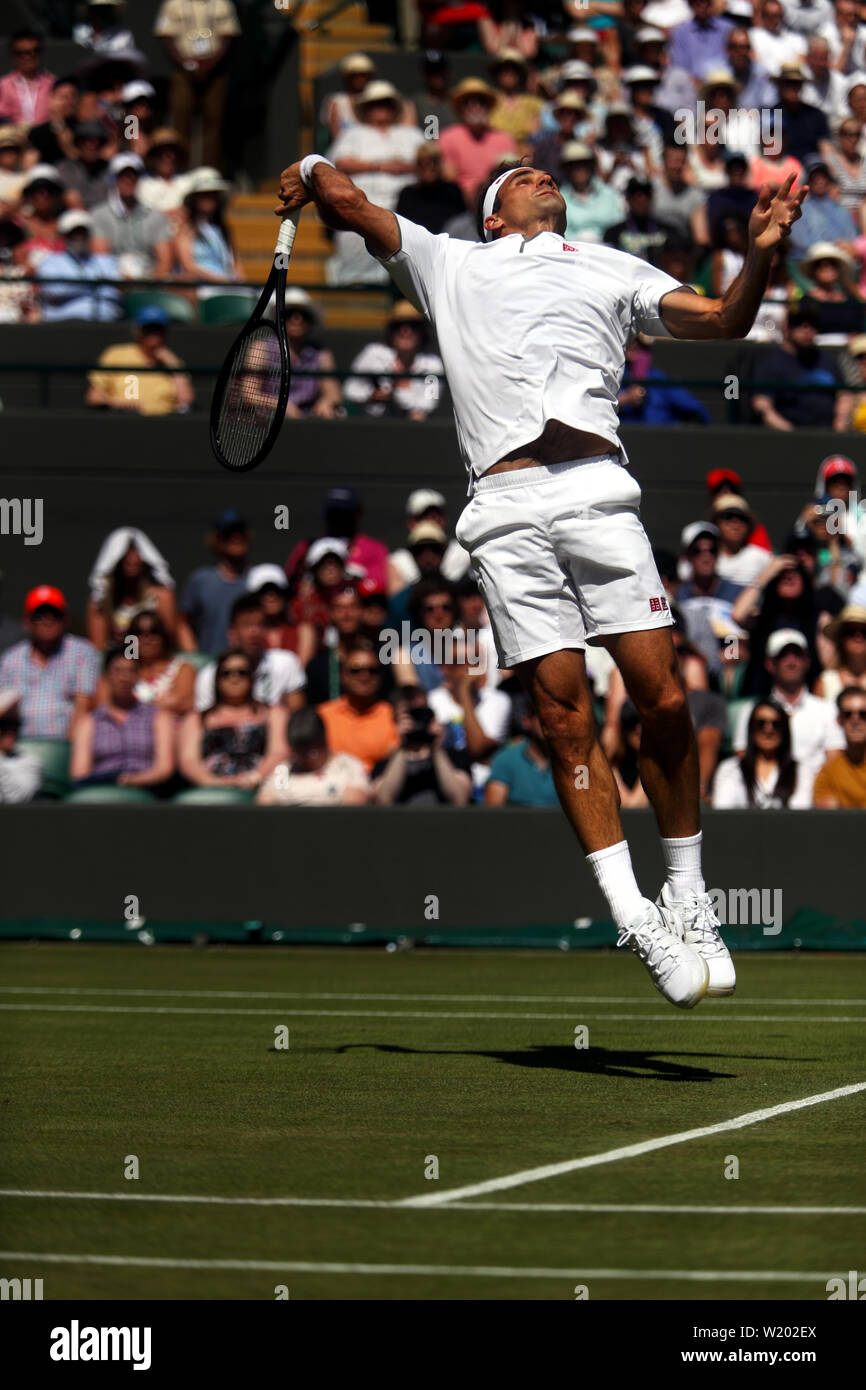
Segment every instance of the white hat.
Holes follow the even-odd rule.
[[[635,38],[636,44],[639,46],[646,43],[653,42],[661,42],[663,43],[667,41],[665,33],[660,29],[650,26],[644,26],[637,31]]]
[[[572,44],[580,42],[592,42],[598,46],[599,40],[598,32],[587,26],[578,26],[569,30],[566,35],[567,40]]]
[[[299,309],[307,313],[317,325],[321,325],[321,314],[318,307],[307,292],[299,287],[293,286],[286,289],[284,299],[285,310],[287,314],[293,309]]]
[[[564,63],[560,71],[560,76],[562,81],[582,80],[591,82],[597,85],[592,69],[587,63],[577,59],[571,59]]]
[[[623,81],[628,85],[645,82],[657,83],[661,80],[659,72],[649,66],[645,65],[636,65],[627,69],[623,75]]]
[[[122,90],[122,99],[125,104],[130,104],[141,99],[152,99],[155,95],[155,89],[150,82],[143,80],[135,80],[125,84]]]
[[[109,163],[107,172],[110,177],[116,178],[119,173],[131,169],[141,174],[145,168],[142,158],[134,152],[120,152],[112,157]]]
[[[446,506],[445,497],[440,493],[431,489],[420,488],[412,492],[407,500],[407,515],[411,517],[418,517],[431,507],[444,511]]]
[[[69,210],[61,215],[57,224],[58,231],[61,235],[65,236],[77,229],[83,228],[89,231],[92,226],[92,217],[83,210]]]
[[[59,187],[63,187],[63,181],[57,169],[52,165],[45,163],[38,163],[29,169],[25,183],[23,187],[25,191],[35,183],[41,181],[53,183]]]
[[[708,534],[718,539],[719,533],[718,529],[712,522],[696,521],[687,525],[682,531],[680,544],[683,550],[688,550],[699,535]]]
[[[766,644],[765,655],[771,659],[775,659],[785,647],[793,645],[808,653],[808,643],[806,637],[798,630],[790,628],[784,628],[772,632]]]
[[[345,75],[353,73],[366,72],[376,72],[375,63],[364,53],[356,52],[345,56],[340,60],[339,65],[340,72]]]
[[[850,258],[844,251],[832,242],[826,241],[821,241],[811,244],[801,262],[801,268],[808,276],[809,268],[821,260],[833,260],[850,269],[852,265]]]
[[[393,84],[384,80],[375,80],[370,82],[355,99],[356,106],[360,107],[374,102],[389,100],[399,104],[401,100],[400,94]]]
[[[246,578],[246,591],[252,593],[256,593],[267,584],[274,585],[282,589],[288,589],[288,580],[284,571],[277,565],[273,563],[262,563],[251,568]]]
[[[336,555],[344,562],[348,551],[348,540],[341,538],[326,537],[314,541],[310,546],[305,557],[305,566],[310,569],[314,568],[322,559],[329,555]]]
[[[230,184],[225,180],[217,169],[209,166],[202,166],[192,171],[187,177],[186,191],[185,198],[197,193],[210,192],[224,193],[230,191]]]

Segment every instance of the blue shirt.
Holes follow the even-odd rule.
[[[187,580],[180,606],[192,625],[200,651],[217,658],[226,648],[228,643],[227,632],[232,605],[237,598],[246,593],[246,574],[230,581],[224,577],[218,566],[205,566],[194,571]]]
[[[685,388],[671,385],[661,385],[669,380],[666,374],[654,366],[646,377],[632,384],[645,386],[646,395],[642,405],[620,405],[620,419],[623,424],[664,425],[677,424],[684,420],[691,420],[697,423],[711,424],[711,416],[705,406]]]
[[[46,254],[38,264],[37,275],[40,280],[64,279],[65,283],[46,285],[40,289],[43,322],[76,319],[83,319],[95,321],[111,321],[121,318],[121,291],[111,286],[93,286],[87,289],[84,282],[105,279],[120,279],[120,273],[114,256],[106,254],[92,254],[82,258],[74,257],[67,251]]]
[[[727,38],[733,26],[729,20],[711,17],[705,23],[699,24],[695,18],[674,27],[670,37],[670,60],[671,66],[684,68],[695,77],[702,77],[709,67],[727,67]]]
[[[549,763],[544,769],[529,757],[527,739],[505,746],[495,754],[490,765],[490,780],[504,783],[509,789],[508,804],[537,807],[555,806],[559,804]]]
[[[854,240],[859,235],[850,211],[828,196],[817,197],[811,194],[803,205],[800,219],[794,223],[790,238],[796,260],[802,258],[810,246],[820,241]]]

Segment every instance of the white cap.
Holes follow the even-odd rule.
[[[569,30],[566,35],[567,40],[571,43],[584,42],[592,42],[597,45],[599,44],[598,32],[587,26],[578,26]]]
[[[38,163],[27,170],[26,181],[23,187],[27,189],[35,183],[41,181],[54,183],[59,187],[63,187],[63,181],[56,167],[46,163]]]
[[[627,69],[623,75],[623,81],[628,85],[643,82],[659,83],[660,79],[660,74],[654,69],[645,64],[643,65],[636,65]]]
[[[86,212],[82,210],[68,210],[58,220],[57,227],[60,234],[65,236],[77,229],[82,228],[89,231],[92,226],[92,217]]]
[[[695,521],[684,528],[681,534],[681,546],[682,550],[688,550],[699,535],[706,534],[716,538],[720,535],[718,528],[712,522]]]
[[[338,556],[341,560],[345,560],[348,550],[348,540],[341,538],[326,537],[314,541],[309,548],[305,557],[305,566],[310,569],[315,567],[324,557],[333,554]]]
[[[155,89],[150,82],[143,80],[135,80],[125,84],[122,90],[122,99],[125,104],[130,104],[138,100],[145,98],[149,99],[155,97]]]
[[[577,80],[591,80],[594,84],[596,80],[592,69],[587,63],[577,59],[570,59],[563,64],[560,71],[560,76],[562,81]]]
[[[121,172],[128,169],[133,169],[139,173],[143,172],[145,167],[143,160],[137,153],[131,152],[121,152],[113,156],[108,165],[108,175],[115,178]]]
[[[768,658],[775,659],[785,647],[793,645],[808,653],[808,642],[803,633],[798,630],[790,628],[782,628],[771,633],[766,645],[765,653]]]
[[[246,591],[252,593],[256,593],[266,584],[274,585],[282,589],[288,589],[288,580],[284,571],[277,565],[273,563],[262,563],[251,568],[246,578]]]
[[[637,45],[652,42],[666,42],[666,36],[663,30],[650,26],[644,26],[637,31],[635,39]]]
[[[187,176],[185,198],[197,193],[209,192],[224,193],[230,191],[230,184],[223,178],[218,169],[210,166],[202,166],[190,172]]]
[[[440,493],[431,489],[420,488],[412,492],[407,500],[407,515],[411,517],[418,517],[430,508],[436,508],[444,512],[446,505],[445,497]]]

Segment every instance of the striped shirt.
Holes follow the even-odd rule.
[[[17,690],[20,694],[21,737],[67,738],[76,695],[94,695],[100,674],[100,656],[90,642],[76,636],[64,635],[57,650],[44,665],[35,660],[31,643],[27,638],[9,648],[0,658],[0,688]]]

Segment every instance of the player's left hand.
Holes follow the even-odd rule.
[[[774,195],[770,184],[762,185],[758,199],[749,220],[749,234],[751,242],[760,249],[771,251],[790,235],[794,222],[802,216],[802,204],[809,192],[805,185],[792,194],[792,189],[796,176],[791,173]]]
[[[280,190],[279,194],[280,202],[274,210],[275,214],[280,217],[285,217],[290,213],[299,209],[313,201],[309,192],[299,176],[300,160],[282,171],[280,179]]]

